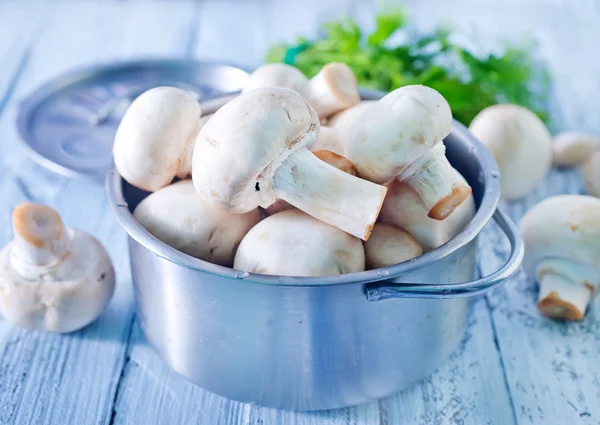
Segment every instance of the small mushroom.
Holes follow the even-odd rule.
[[[321,126],[318,138],[314,145],[311,148],[312,151],[324,150],[333,152],[338,155],[343,156],[344,154],[342,139],[338,131],[331,128],[325,126]]]
[[[231,268],[238,245],[247,232],[260,221],[260,212],[256,209],[243,214],[235,214],[215,207],[204,201],[196,191],[191,180],[182,180],[159,190],[146,197],[135,209],[134,216],[147,231],[166,244],[182,252],[205,261]]]
[[[600,138],[590,134],[578,132],[565,132],[554,136],[552,143],[553,153],[553,164],[558,167],[571,167],[581,165],[589,158],[592,153],[600,147]]]
[[[364,247],[359,239],[314,218],[298,210],[287,210],[266,218],[254,227],[243,239],[235,257],[234,268],[254,273],[287,276],[329,276],[363,271],[365,267]]]
[[[314,155],[321,160],[351,175],[356,176],[356,171],[352,163],[345,158],[333,152],[325,150],[322,150],[313,152]],[[272,215],[285,210],[295,208],[283,199],[279,199],[266,209],[267,215]]]
[[[123,178],[131,184],[141,189],[152,192],[170,184],[175,176],[183,178],[190,174],[193,144],[200,129],[204,125],[208,118],[201,119],[201,107],[192,93],[174,87],[156,87],[145,92],[135,99],[124,115],[116,132],[113,149],[115,166]]]
[[[80,230],[66,228],[57,212],[48,206],[26,203],[22,203],[15,208],[12,217],[14,239],[0,251],[0,311],[7,320],[19,326],[29,329],[62,332],[70,332],[82,328],[95,320],[104,310],[112,296],[115,286],[115,273],[109,257],[103,246],[92,236]]]
[[[425,251],[429,251],[438,247],[449,241],[461,232],[472,219],[475,213],[475,206],[472,194],[446,218],[442,221],[431,219],[428,215],[428,211],[414,189],[406,182],[401,182],[395,179],[388,184],[388,191],[381,211],[380,218],[382,222],[391,224],[405,230],[413,236]],[[459,180],[465,180],[457,171]]]
[[[351,107],[341,111],[328,118],[327,122],[327,126],[339,131],[345,131],[350,128],[353,123],[359,118],[361,114],[371,106],[378,102],[374,100],[365,100]]]
[[[584,183],[585,189],[588,194],[596,197],[600,197],[600,150],[595,152],[591,153],[589,157],[585,162],[581,168],[584,179]]]
[[[547,199],[539,203],[526,213],[519,225],[525,246],[524,268],[528,275],[536,279],[540,287],[538,302],[538,308],[543,315],[553,318],[572,320],[582,320],[588,305],[600,282],[600,269],[597,262],[600,257],[600,200],[594,197],[579,195],[559,195]]]
[[[509,200],[521,198],[536,188],[549,171],[552,160],[552,150],[551,137],[544,123],[532,112],[524,107],[508,104],[490,106],[484,109],[475,117],[468,129],[487,147],[497,162],[502,175],[501,184],[502,198]]]
[[[387,189],[341,171],[319,159],[306,148],[318,138],[319,122],[314,109],[294,90],[278,87],[256,89],[241,95],[218,110],[202,129],[195,144],[193,162],[193,181],[197,191],[209,202],[218,207],[236,213],[248,212],[259,206],[267,208],[278,199],[282,199],[301,210],[325,222],[363,239],[367,239],[378,215]]]
[[[356,77],[350,68],[345,63],[329,63],[323,67],[317,75],[309,80],[296,68],[285,64],[270,64],[260,67],[253,73],[243,89],[243,93],[260,88],[277,86],[292,89],[307,99],[320,118],[326,118],[337,112],[341,111],[360,102],[360,96],[358,92]]]
[[[418,242],[407,232],[394,226],[382,223],[378,223],[374,226],[370,239],[364,243],[367,270],[386,267],[404,262],[416,257],[422,254],[422,249]]]
[[[426,207],[430,217],[439,220],[444,219],[470,195],[472,189],[463,181],[459,180],[445,156],[445,147],[442,141],[450,132],[452,125],[452,115],[448,102],[436,91],[426,86],[414,85],[394,90],[376,103],[367,108],[345,133],[344,155],[355,165],[359,176],[377,183],[385,183],[395,177],[401,181],[407,181],[415,190]]]

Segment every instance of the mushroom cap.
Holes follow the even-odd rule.
[[[242,91],[244,93],[260,88],[269,87],[283,87],[291,89],[304,96],[308,83],[308,79],[301,71],[294,67],[283,63],[273,63],[264,65],[255,70],[250,76]]]
[[[115,165],[121,176],[132,185],[147,191],[154,191],[169,184],[178,172],[182,158],[197,131],[198,120],[201,114],[201,109],[193,94],[178,88],[170,87],[156,87],[145,92],[135,99],[124,115],[116,132],[113,151]]]
[[[374,100],[365,100],[340,112],[339,112],[328,118],[327,122],[327,126],[334,129],[338,130],[343,131],[347,130],[360,116],[364,112],[371,106],[378,102]]]
[[[591,154],[585,162],[582,167],[582,171],[584,179],[584,183],[585,189],[588,194],[596,197],[600,197],[600,151],[596,151]]]
[[[488,148],[498,164],[502,177],[501,183],[502,197],[506,199],[515,199],[523,197],[534,189],[546,175],[551,165],[552,159],[552,150],[551,137],[544,123],[531,111],[520,106],[507,104],[491,106],[482,110],[474,119],[468,129]]]
[[[287,210],[268,217],[255,226],[242,241],[235,258],[234,268],[260,274],[292,276],[328,276],[363,271],[365,267],[364,249],[361,240],[338,229],[322,222],[298,210]]]
[[[449,134],[452,126],[452,114],[448,103],[441,94],[431,88],[419,85],[410,85],[394,90],[366,109],[347,131],[344,147],[345,156],[354,163],[360,177],[382,184],[399,175],[403,169]]]
[[[194,147],[192,176],[195,188],[208,202],[233,212],[241,213],[253,210],[260,204],[259,192],[270,193],[270,187],[258,187],[258,177],[268,185],[272,180],[272,175],[280,163],[296,150],[315,142],[319,131],[319,120],[315,112],[305,99],[293,90],[277,87],[255,89],[241,95],[218,110],[200,131]]]
[[[26,280],[12,265],[19,259],[13,256],[15,241],[10,242],[0,253],[0,309],[5,318],[16,325],[29,329],[63,332],[69,332],[82,328],[96,319],[105,308],[113,294],[115,285],[115,273],[109,257],[104,248],[93,236],[76,229],[68,229],[67,233],[71,243],[71,250],[60,263],[47,266],[28,265],[29,275]]]
[[[525,253],[523,265],[526,272],[531,276],[536,276],[536,267],[541,259],[552,258],[560,258],[592,266],[596,266],[600,257],[600,199],[582,195],[558,195],[544,200],[529,210],[521,220],[520,228],[525,247]]]
[[[166,244],[182,252],[205,261],[224,266],[232,267],[236,251],[240,242],[249,230],[261,220],[260,212],[256,209],[244,214],[235,214],[212,206],[203,200],[196,191],[191,180],[182,180],[159,190],[145,198],[135,209],[134,216],[147,231]]]
[[[416,257],[422,254],[422,249],[418,242],[407,232],[401,229],[391,225],[382,223],[376,223],[369,239],[364,244],[367,269],[372,269],[386,267],[404,262]]]
[[[582,132],[563,132],[553,137],[552,141],[553,155],[553,164],[560,167],[570,167],[580,165],[586,161],[593,152],[600,147],[600,137]]]

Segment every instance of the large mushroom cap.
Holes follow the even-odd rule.
[[[418,242],[407,232],[394,226],[382,223],[377,223],[374,227],[370,237],[364,244],[367,268],[372,269],[387,267],[407,261],[422,254],[422,249]]]
[[[397,227],[404,229],[414,237],[422,247],[424,251],[429,251],[438,247],[452,239],[461,232],[472,219],[475,213],[475,204],[472,194],[446,218],[442,221],[433,219],[428,216],[428,211],[416,192],[407,182],[401,182],[395,179],[387,184],[388,191],[381,210],[380,218],[383,222],[392,224]],[[456,172],[460,180],[466,182],[460,174]]]
[[[194,146],[193,163],[193,182],[198,192],[208,201],[234,212],[247,212],[260,205],[260,191],[268,192],[268,188],[261,188],[256,181],[262,173],[275,170],[270,165],[281,162],[295,150],[315,141],[319,130],[319,121],[317,115],[307,101],[294,91],[286,88],[273,87],[257,89],[246,93],[231,101],[217,111],[201,130]]]
[[[201,108],[192,94],[178,88],[170,87],[158,87],[149,90],[137,97],[128,109],[121,121],[115,136],[113,151],[115,165],[121,176],[132,185],[147,191],[154,191],[169,184],[177,174],[187,174],[188,170],[180,173],[191,143],[197,132],[198,123],[201,113]]]
[[[61,332],[70,332],[83,327],[95,320],[107,305],[114,291],[115,275],[110,258],[101,244],[91,235],[76,229],[65,229],[58,213],[47,206],[25,203],[18,206],[13,213],[13,226],[16,237],[0,253],[0,311],[7,320],[23,328]]]
[[[260,274],[292,276],[328,276],[363,271],[365,266],[364,248],[360,240],[334,227],[324,223],[298,210],[287,210],[268,217],[253,228],[242,241],[235,258],[234,268]]]
[[[452,115],[448,102],[436,91],[428,87],[417,85],[401,87],[388,94],[374,104],[369,106],[352,125],[346,133],[347,138],[344,142],[344,152],[348,159],[354,163],[360,176],[376,183],[385,183],[399,174],[406,167],[449,134],[452,126]]]
[[[552,152],[551,137],[545,125],[533,112],[520,106],[507,104],[490,106],[481,111],[472,122],[469,128],[472,133],[488,148],[498,164],[502,175],[502,197],[506,199],[515,199],[523,197],[534,189],[546,175],[551,165],[552,159]]]
[[[308,79],[301,71],[294,67],[283,63],[275,63],[261,66],[252,73],[248,81],[245,85],[242,91],[243,93],[254,90],[258,88],[271,87],[283,87],[291,89],[302,95],[306,94],[306,88],[308,84]]]
[[[134,216],[146,230],[166,244],[180,251],[197,258],[216,264],[231,267],[233,262],[238,245],[249,230],[260,221],[260,212],[256,209],[244,214],[235,214],[212,206],[203,200],[195,190],[191,180],[183,180],[161,189],[144,199],[135,209]]]

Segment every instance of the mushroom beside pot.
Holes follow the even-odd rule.
[[[404,230],[388,224],[382,223],[377,223],[374,227],[371,236],[368,241],[364,242],[366,265],[366,269],[373,269],[391,266],[411,259],[417,257],[423,253],[422,247],[419,244],[409,233]]]
[[[592,297],[596,292],[600,281],[600,269],[597,262],[600,257],[600,200],[589,196],[577,195],[559,195],[547,199],[539,203],[526,213],[519,225],[525,246],[524,268],[528,275],[536,279],[539,284],[538,308],[542,314],[551,318],[574,320],[582,320]]]
[[[292,89],[307,99],[320,118],[326,118],[335,113],[361,102],[358,90],[356,77],[350,68],[344,63],[333,62],[324,66],[316,76],[309,80],[295,67],[281,63],[264,65],[252,73],[242,92],[245,93],[260,88],[277,86]]]
[[[498,164],[502,176],[501,181],[501,197],[509,200],[522,198],[536,188],[549,171],[552,160],[552,151],[551,136],[543,122],[531,111],[521,106],[508,104],[490,106],[482,110],[474,119],[470,125],[469,130],[487,147]]]
[[[135,209],[134,216],[147,231],[166,244],[182,252],[205,261],[231,268],[238,245],[249,230],[261,220],[260,212],[256,209],[243,214],[235,214],[215,207],[204,201],[196,191],[191,180],[182,180],[159,190],[146,197]]]
[[[218,110],[200,131],[194,149],[192,178],[197,191],[210,203],[220,208],[236,213],[248,212],[259,206],[267,208],[278,199],[282,199],[301,210],[323,221],[362,239],[367,239],[376,220],[387,189],[381,186],[348,174],[320,160],[305,147],[314,143],[318,136],[320,124],[315,111],[306,100],[293,90],[278,87],[256,89],[241,95]]]
[[[12,217],[14,239],[6,245],[0,253],[0,311],[7,320],[19,326],[29,329],[62,332],[70,332],[82,328],[95,320],[109,303],[115,288],[115,273],[109,257],[103,246],[92,236],[80,230],[65,227],[58,213],[48,206],[26,203],[22,203],[15,208]]]
[[[470,186],[458,178],[445,156],[445,147],[442,141],[451,131],[452,117],[450,106],[440,93],[428,87],[412,84],[395,90],[367,108],[345,133],[344,148],[345,156],[355,165],[359,176],[377,183],[385,183],[395,178],[412,186],[427,209],[429,217],[438,220],[442,220],[451,214],[454,209],[464,202],[471,192]]]
[[[595,136],[587,133],[577,132],[564,132],[557,135],[552,139],[553,159],[553,164],[558,167],[571,167],[583,164],[596,149],[600,148],[600,137]]]
[[[596,197],[600,197],[600,151],[596,151],[591,153],[588,158],[584,163],[581,168],[583,176],[585,189],[588,194]]]
[[[254,273],[287,276],[328,276],[365,271],[365,257],[362,242],[357,238],[298,210],[287,210],[268,217],[255,226],[243,239],[235,257],[234,268]]]
[[[380,215],[381,221],[403,229],[413,236],[425,251],[429,251],[438,247],[452,239],[461,232],[472,219],[475,213],[475,204],[472,194],[447,217],[443,220],[434,220],[428,216],[428,211],[417,193],[407,181],[401,182],[395,179],[387,184],[388,190]],[[458,172],[454,170],[459,180],[466,182]]]
[[[173,87],[156,87],[145,92],[136,98],[127,110],[120,123],[114,139],[113,154],[115,165],[119,173],[127,182],[141,189],[152,192],[170,184],[175,176],[183,178],[190,174],[193,145],[200,129],[207,121],[209,117],[201,117],[201,107],[192,93]]]

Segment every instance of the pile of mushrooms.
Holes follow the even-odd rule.
[[[329,63],[311,80],[293,67],[282,64],[265,65],[253,73],[239,96],[229,100],[210,116],[202,116],[202,107],[190,93],[171,87],[157,87],[140,95],[126,111],[115,137],[114,156],[117,170],[128,183],[151,193],[135,208],[134,217],[150,234],[179,251],[208,262],[253,273],[290,276],[323,276],[350,273],[402,263],[445,243],[461,231],[475,213],[470,186],[446,159],[443,140],[451,130],[452,117],[449,105],[437,91],[423,86],[405,86],[376,101],[360,101],[355,75],[345,63]]]

